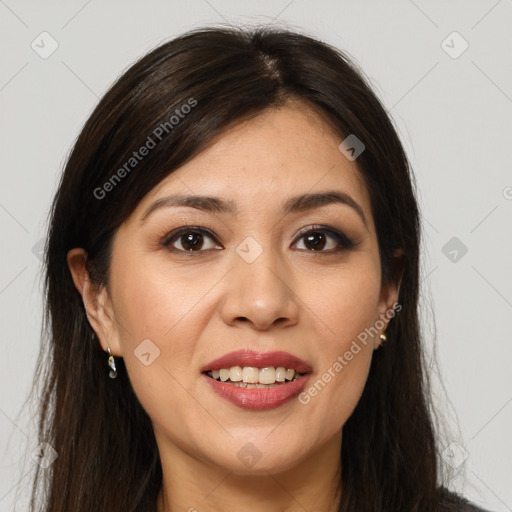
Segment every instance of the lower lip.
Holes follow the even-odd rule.
[[[304,375],[296,380],[270,388],[244,388],[218,381],[204,374],[202,374],[216,393],[220,396],[238,407],[249,410],[264,410],[276,408],[286,403],[301,393],[309,379],[309,374]]]

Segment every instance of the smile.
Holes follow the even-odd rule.
[[[276,368],[272,367],[259,368],[248,366],[242,367],[238,366],[234,366],[229,368],[223,368],[219,370],[212,370],[205,373],[215,380],[235,385],[239,387],[250,388],[266,388],[272,386],[277,386],[281,385],[287,381],[294,381],[303,375],[293,369],[280,366]]]
[[[240,408],[256,411],[276,408],[283,405],[302,392],[310,377],[311,367],[303,360],[288,353],[279,351],[263,353],[247,350],[243,350],[230,353],[215,360],[204,366],[201,372],[203,377],[214,392],[223,399]]]

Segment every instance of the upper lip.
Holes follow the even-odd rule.
[[[267,367],[284,367],[287,369],[293,369],[300,373],[311,373],[311,366],[300,358],[284,351],[259,352],[252,350],[238,350],[224,355],[204,365],[201,370],[202,373],[212,370],[216,370],[236,366],[242,367],[247,366],[262,368]]]

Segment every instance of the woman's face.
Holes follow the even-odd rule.
[[[101,303],[111,320],[93,320],[103,347],[110,346],[114,355],[123,357],[135,393],[152,421],[161,457],[181,455],[206,464],[220,466],[238,473],[276,473],[292,468],[325,451],[339,459],[342,426],[353,411],[365,385],[373,352],[386,325],[382,319],[397,297],[396,287],[383,287],[376,234],[368,194],[357,169],[338,149],[341,139],[332,135],[324,121],[303,104],[269,111],[226,131],[213,145],[166,178],[143,199],[114,237],[108,290],[104,289]],[[257,388],[243,388],[238,381],[286,380],[286,368],[305,374],[296,381]],[[216,198],[179,206],[168,198],[176,196]],[[232,358],[216,364],[217,359],[239,350],[266,355],[262,358],[236,354]],[[216,381],[203,370],[229,368],[218,376],[236,380]],[[333,194],[315,200],[311,194]]]

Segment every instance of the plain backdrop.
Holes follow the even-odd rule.
[[[109,86],[134,60],[159,44],[188,29],[209,24],[272,24],[298,29],[339,47],[362,67],[395,122],[416,175],[423,218],[422,313],[427,352],[437,354],[442,380],[435,378],[436,408],[453,425],[453,432],[443,443],[443,459],[455,471],[449,485],[484,507],[497,512],[512,511],[512,341],[510,322],[512,315],[512,171],[512,0],[449,1],[411,0],[390,1],[266,0],[255,2],[230,0],[58,1],[0,0],[0,230],[0,288],[1,342],[0,373],[0,512],[25,511],[31,472],[35,463],[31,453],[38,445],[30,412],[21,410],[28,393],[38,352],[41,319],[40,246],[45,233],[47,212],[65,159],[85,120]]]

